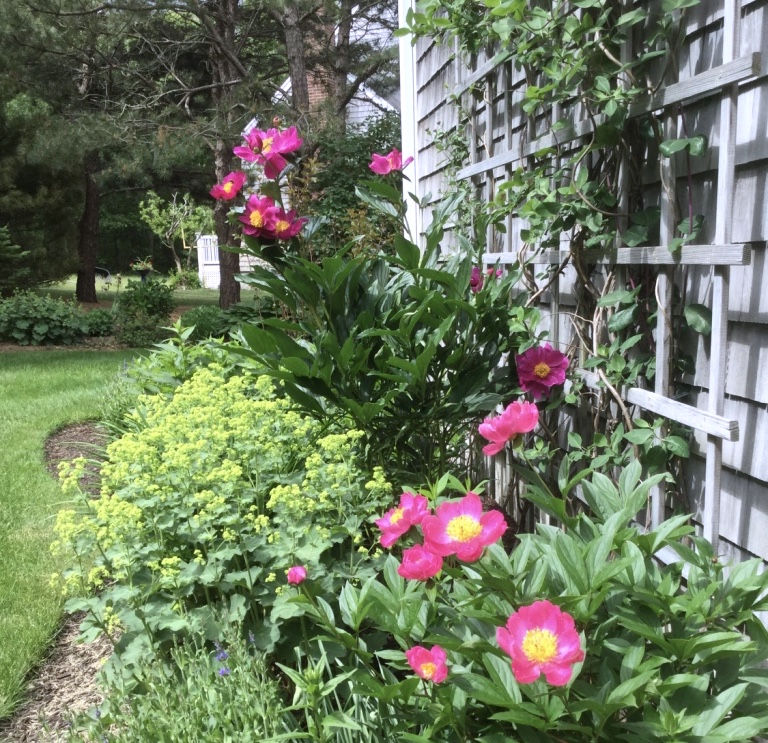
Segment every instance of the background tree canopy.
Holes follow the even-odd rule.
[[[315,6],[287,0],[260,2],[228,0],[104,3],[94,0],[0,0],[4,23],[0,31],[0,42],[10,51],[0,62],[0,226],[8,226],[9,240],[28,253],[22,259],[28,285],[53,280],[77,270],[79,300],[95,301],[95,265],[106,265],[112,272],[126,268],[131,258],[152,248],[152,235],[139,219],[138,204],[150,188],[168,199],[174,192],[187,193],[204,204],[209,187],[236,167],[231,151],[246,123],[255,117],[266,125],[276,114],[299,125],[310,143],[320,139],[327,127],[342,135],[345,106],[362,83],[378,78],[379,86],[391,84],[396,57],[377,34],[365,34],[365,18],[396,20],[389,1],[356,6],[344,2]],[[221,304],[226,307],[239,299],[237,255],[222,250]],[[308,85],[321,81],[327,100],[320,116],[303,94]],[[293,92],[291,108],[273,102],[275,92],[290,72]],[[215,215],[219,244],[234,244],[224,208]]]

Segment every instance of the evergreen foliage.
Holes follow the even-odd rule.
[[[31,273],[30,268],[24,264],[24,259],[29,256],[29,251],[25,251],[11,242],[10,232],[6,226],[0,226],[0,296],[9,295],[15,288],[20,287],[28,281]]]

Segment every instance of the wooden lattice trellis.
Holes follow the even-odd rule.
[[[651,265],[659,268],[656,290],[659,305],[655,335],[657,355],[654,390],[635,388],[621,390],[622,398],[630,404],[703,432],[707,436],[705,492],[701,517],[704,535],[717,546],[719,535],[720,480],[723,442],[739,439],[739,422],[724,416],[726,347],[727,343],[729,278],[730,266],[745,266],[751,261],[750,245],[731,243],[731,216],[734,202],[736,122],[739,84],[761,73],[760,55],[755,53],[738,58],[741,17],[741,0],[725,0],[723,19],[722,63],[680,82],[671,82],[632,106],[629,112],[631,118],[653,112],[661,119],[665,140],[679,137],[679,106],[718,96],[720,100],[718,170],[714,241],[707,245],[687,245],[672,253],[668,247],[674,235],[674,211],[670,196],[676,180],[674,158],[667,159],[663,166],[660,199],[662,218],[659,246],[635,248],[617,246],[610,250],[590,251],[589,263],[608,266]],[[474,59],[469,66],[454,65],[453,90],[471,111],[470,163],[457,174],[460,179],[472,179],[485,201],[492,200],[496,179],[508,177],[534,153],[553,147],[572,146],[602,123],[599,117],[573,121],[569,127],[555,131],[552,125],[562,117],[559,109],[550,112],[548,133],[536,138],[530,121],[523,133],[514,131],[508,116],[502,139],[493,140],[493,102],[500,100],[509,112],[515,104],[511,52],[504,51],[479,64]],[[710,266],[712,326],[710,341],[709,393],[706,410],[670,398],[672,326],[672,293],[675,268],[679,266]],[[495,246],[482,257],[487,266],[527,260],[534,264],[561,266],[568,256],[568,250],[514,250],[509,243],[514,227],[509,217],[504,244],[497,249],[498,234],[487,234],[488,245]],[[665,517],[664,493],[656,490],[651,500],[651,523],[656,525]],[[551,286],[553,318],[559,313],[560,280]],[[595,374],[583,371],[587,385],[596,389],[601,384]],[[484,88],[483,105],[478,106],[472,92]],[[476,131],[485,131],[483,146],[478,146]],[[557,342],[558,324],[552,323],[553,340]],[[629,56],[632,50],[626,46],[622,54]]]

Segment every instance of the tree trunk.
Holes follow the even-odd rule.
[[[82,214],[78,227],[78,264],[76,290],[76,297],[79,302],[93,303],[98,302],[95,283],[99,228],[100,196],[95,178],[100,166],[100,159],[97,151],[91,151],[86,154],[83,167],[85,186],[85,200]]]
[[[227,216],[229,205],[226,201],[218,200],[214,210],[214,219],[219,248],[219,264],[220,274],[219,305],[222,309],[226,309],[240,301],[240,285],[235,279],[235,274],[240,273],[239,262],[239,254],[224,250],[226,246],[234,247],[234,237],[232,227],[228,220]],[[215,147],[215,162],[217,182],[221,182],[226,175],[231,171],[232,159],[231,150],[223,140],[217,140]]]
[[[292,106],[295,111],[301,115],[309,114],[310,105],[304,44],[303,32],[300,26],[300,9],[298,3],[293,0],[287,0],[281,20],[283,26],[291,87]]]
[[[340,19],[336,28],[336,33],[331,36],[330,45],[333,51],[332,64],[333,86],[333,101],[332,112],[335,117],[335,123],[341,136],[346,132],[346,115],[348,83],[348,76],[351,68],[350,51],[350,41],[353,23],[353,0],[341,0],[339,5]]]
[[[219,305],[221,309],[226,309],[240,301],[240,285],[235,279],[235,275],[240,272],[239,263],[239,254],[227,251],[225,247],[236,247],[235,237],[227,216],[229,205],[224,200],[218,200],[214,210],[214,219],[219,249],[219,266],[220,272]],[[231,123],[232,109],[230,97],[226,83],[235,78],[238,72],[229,56],[213,53],[212,57],[214,89],[212,94],[222,120]],[[231,53],[237,48],[235,35],[237,26],[238,0],[217,0],[215,22],[220,41]],[[215,177],[217,182],[221,182],[232,170],[234,157],[232,153],[231,144],[219,135],[214,144]],[[223,130],[228,131],[230,127],[226,126]]]

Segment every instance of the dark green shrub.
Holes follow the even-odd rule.
[[[3,268],[0,278],[0,297],[9,295],[29,278],[31,271],[23,262],[29,255],[29,251],[23,251],[19,246],[12,243],[10,233],[6,226],[0,226],[0,264]]]
[[[222,334],[222,312],[218,307],[211,305],[204,305],[192,309],[184,314],[181,318],[181,323],[184,328],[194,328],[188,339],[191,342],[196,342],[214,336]]]
[[[271,296],[265,296],[256,301],[239,303],[222,312],[220,316],[220,325],[218,332],[225,334],[230,334],[237,330],[245,324],[257,324],[267,318],[280,316],[281,312],[280,307]]]
[[[26,345],[72,344],[78,341],[86,334],[88,327],[84,312],[76,304],[47,296],[40,296],[30,291],[16,293],[8,299],[0,300],[0,340]]]
[[[360,202],[355,193],[356,186],[372,177],[369,165],[373,152],[383,153],[400,146],[400,118],[396,113],[367,120],[366,125],[350,128],[343,136],[331,127],[320,134],[316,143],[318,154],[318,170],[314,175],[311,198],[302,213],[326,217],[326,221],[313,237],[312,250],[315,258],[333,255],[342,246],[356,238],[354,252],[375,255],[378,251],[392,252],[392,235],[400,231],[400,224],[394,216],[381,213]]]
[[[91,337],[97,336],[99,337],[108,336],[112,334],[114,330],[114,315],[112,311],[107,309],[97,309],[86,313],[87,335]]]
[[[129,282],[116,304],[115,317],[115,335],[120,342],[129,346],[142,347],[150,345],[162,339],[165,335],[164,327],[169,324],[171,313],[174,307],[173,290],[165,284],[151,280],[143,282]]]
[[[199,276],[197,271],[192,269],[183,269],[180,271],[173,269],[170,273],[167,282],[170,287],[175,290],[198,289],[202,288]]]

